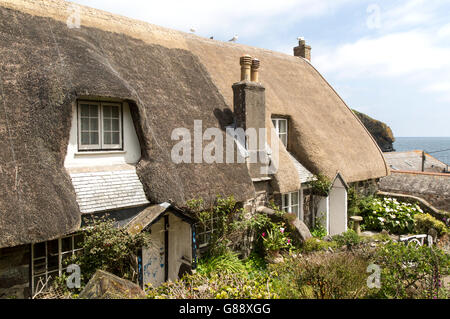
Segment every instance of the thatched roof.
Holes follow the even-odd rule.
[[[0,6],[0,66],[1,70],[0,163],[0,247],[47,240],[75,231],[80,227],[80,213],[71,181],[63,166],[70,130],[72,103],[81,95],[113,97],[129,100],[132,106],[142,146],[142,157],[137,170],[147,196],[153,202],[171,202],[177,206],[184,206],[186,201],[198,196],[211,197],[217,194],[232,195],[239,201],[254,197],[254,189],[245,164],[189,164],[175,165],[171,160],[171,150],[176,141],[171,141],[171,131],[178,127],[192,128],[196,119],[202,119],[204,127],[221,127],[222,113],[228,106],[198,58],[187,50],[170,48],[148,43],[124,35],[93,28],[69,29],[63,21],[32,15]]]
[[[69,3],[58,0],[0,0],[0,40],[1,96],[0,107],[6,116],[0,116],[0,197],[0,247],[50,239],[79,228],[80,219],[73,188],[63,166],[70,128],[71,104],[79,96],[95,96],[121,98],[130,102],[143,153],[137,170],[147,196],[153,202],[171,202],[178,207],[195,196],[234,195],[238,201],[254,196],[254,189],[245,165],[207,164],[172,164],[170,151],[175,142],[170,139],[171,131],[178,126],[192,130],[194,119],[202,119],[204,127],[223,127],[228,124],[233,95],[231,85],[239,80],[239,57],[245,53],[260,58],[262,65],[260,79],[266,88],[266,126],[270,127],[272,114],[289,115],[291,125],[289,151],[312,173],[323,173],[333,178],[338,170],[348,182],[385,176],[388,171],[381,152],[361,123],[318,72],[304,59],[248,46],[211,40],[88,8],[81,7],[81,29],[69,29],[66,25]],[[299,183],[296,169],[284,147],[280,154],[281,168],[276,177],[276,192],[294,190]]]

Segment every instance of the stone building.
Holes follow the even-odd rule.
[[[80,26],[67,23],[73,4],[59,0],[0,0],[0,299],[12,296],[27,298],[34,294],[36,277],[60,274],[63,270],[62,261],[66,255],[76,253],[82,216],[107,212],[115,216],[121,225],[133,225],[139,228],[158,227],[167,235],[158,239],[165,254],[164,280],[176,277],[183,264],[193,262],[191,221],[184,213],[187,201],[194,198],[210,199],[217,195],[232,196],[252,213],[272,199],[285,210],[304,218],[304,199],[309,177],[319,173],[339,182],[338,189],[347,183],[377,179],[389,174],[382,152],[359,120],[310,62],[310,47],[301,41],[293,56],[234,43],[225,43],[172,30],[86,7],[79,6]],[[237,151],[279,161],[275,171],[262,173],[260,164],[247,161],[231,163],[217,161],[208,163],[193,156],[191,162],[174,163],[171,152],[178,141],[173,139],[173,131],[179,128],[196,133],[201,120],[200,135],[209,128],[219,129],[224,140],[229,128],[264,128],[276,134],[277,139],[261,136],[256,147],[237,142],[232,147]],[[338,204],[340,217],[346,219],[345,207]],[[346,201],[345,192],[340,191],[340,204]]]

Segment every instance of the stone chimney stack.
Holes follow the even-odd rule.
[[[296,47],[294,47],[294,56],[302,57],[308,60],[309,61],[311,61],[311,46],[307,45],[305,40],[303,38],[299,38],[299,45]]]
[[[259,134],[260,129],[265,129],[266,110],[265,99],[265,88],[259,81],[259,73],[260,61],[247,55],[240,58],[241,70],[241,81],[237,82],[232,85],[233,91],[233,96],[234,112],[236,120],[236,127],[241,128],[245,131],[251,129],[256,131],[257,141],[253,141],[253,143],[249,143],[247,151],[248,151],[250,158],[258,157],[258,163],[248,162],[249,171],[252,178],[257,179],[264,177],[261,173],[262,159],[266,154],[265,145],[266,147],[266,134]]]

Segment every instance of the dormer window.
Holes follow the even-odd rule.
[[[287,147],[288,141],[288,120],[284,118],[273,118],[272,121],[278,136],[286,148]]]
[[[122,105],[119,103],[86,101],[78,101],[78,149],[82,151],[119,150],[123,149],[122,128]]]

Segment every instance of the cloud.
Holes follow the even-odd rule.
[[[215,35],[229,37],[238,32],[241,39],[247,37],[252,37],[269,33],[277,26],[294,22],[304,18],[315,17],[331,12],[336,8],[354,0],[280,0],[276,1],[268,0],[249,0],[245,1],[237,0],[220,1],[202,0],[181,1],[177,0],[149,1],[130,0],[126,1],[102,0],[73,0],[73,2],[119,14],[167,27],[187,32],[194,26],[198,34],[205,36]]]
[[[450,67],[450,48],[442,48],[433,43],[429,34],[418,31],[411,31],[407,32],[395,33],[373,38],[364,38],[352,43],[341,45],[337,49],[326,52],[316,57],[314,62],[322,72],[337,72],[343,77],[378,76],[403,76],[412,74],[423,71],[441,70],[444,67]]]

